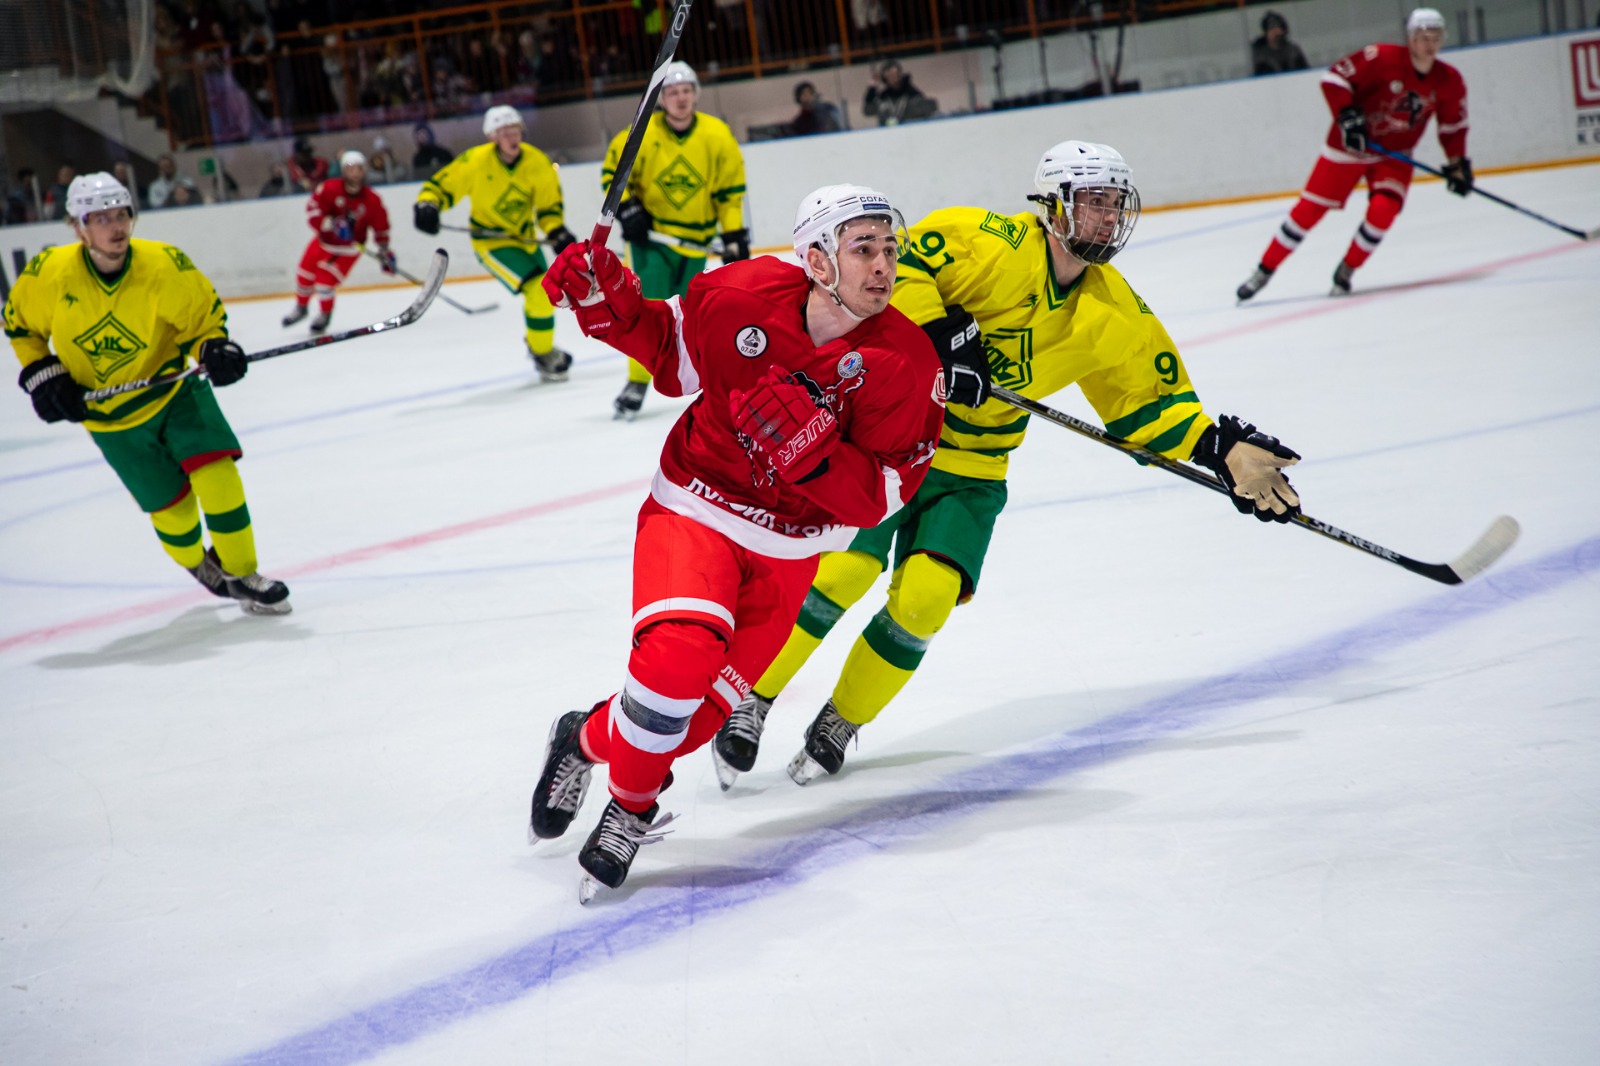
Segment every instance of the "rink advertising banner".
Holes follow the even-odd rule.
[[[1575,110],[1576,144],[1586,146],[1600,146],[1600,36],[1571,40],[1570,49],[1572,99]]]

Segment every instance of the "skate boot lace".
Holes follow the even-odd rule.
[[[828,711],[817,723],[814,739],[821,745],[825,745],[837,754],[842,754],[850,741],[856,737],[859,729],[857,725],[844,719],[830,704]]]
[[[726,727],[728,735],[755,744],[759,742],[764,726],[764,721],[771,707],[771,703],[752,695],[735,706],[727,721]]]
[[[553,779],[547,809],[562,811],[569,814],[576,814],[587,788],[592,764],[578,753],[569,753],[562,761]]]
[[[599,827],[599,834],[596,846],[625,865],[629,864],[639,848],[645,845],[659,843],[668,832],[664,829],[676,816],[670,812],[654,823],[646,821],[645,817],[626,810],[613,802],[608,808]]]
[[[252,573],[247,575],[233,577],[232,580],[238,584],[255,593],[265,593],[271,590],[276,582],[257,573]]]

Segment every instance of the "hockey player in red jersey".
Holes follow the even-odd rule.
[[[309,327],[313,334],[326,331],[334,304],[335,292],[359,258],[369,232],[375,237],[381,270],[392,275],[395,270],[395,257],[389,246],[390,227],[386,209],[378,194],[366,183],[366,159],[360,151],[349,150],[340,157],[340,176],[321,182],[307,202],[307,220],[314,233],[303,254],[296,273],[296,304],[281,322],[285,328],[304,320],[314,291],[320,306]]]
[[[1265,252],[1255,272],[1235,292],[1241,302],[1254,296],[1329,209],[1341,209],[1360,179],[1365,176],[1369,195],[1366,216],[1333,276],[1333,295],[1349,294],[1353,272],[1370,257],[1402,209],[1412,177],[1412,166],[1369,151],[1370,144],[1409,155],[1424,133],[1429,119],[1437,114],[1439,139],[1448,161],[1443,170],[1450,191],[1465,197],[1471,190],[1474,176],[1466,153],[1466,86],[1457,68],[1436,59],[1444,39],[1445,21],[1437,9],[1417,8],[1407,19],[1408,45],[1373,44],[1336,62],[1322,78],[1322,89],[1334,118],[1321,154],[1300,197]]]
[[[657,797],[669,781],[672,761],[706,744],[783,646],[815,572],[818,553],[847,547],[858,528],[871,528],[905,504],[923,480],[943,423],[944,372],[926,333],[890,305],[903,224],[884,196],[859,185],[820,188],[801,203],[793,242],[804,268],[766,256],[695,276],[686,295],[663,301],[642,299],[638,278],[608,250],[583,241],[562,251],[542,281],[558,306],[573,308],[582,329],[642,363],[663,395],[700,394],[672,428],[638,522],[633,570],[633,645],[621,691],[555,722],[532,803],[530,840],[561,836],[577,813],[595,763],[610,763],[610,803],[580,853],[586,901],[598,885],[620,886],[640,845],[660,838]]]

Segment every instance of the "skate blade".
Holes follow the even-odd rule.
[[[826,770],[802,749],[787,765],[787,773],[796,784],[803,787],[807,785],[817,778],[826,774]]]
[[[604,886],[591,876],[584,874],[579,885],[579,899],[580,905],[587,905],[593,901]]]
[[[280,615],[285,615],[292,612],[292,607],[289,601],[286,599],[275,604],[264,604],[254,601],[239,601],[242,609],[245,613],[265,616]]]
[[[730,765],[721,757],[713,742],[711,749],[713,764],[720,788],[724,792],[728,791],[737,779],[741,772]]]

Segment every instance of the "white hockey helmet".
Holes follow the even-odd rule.
[[[1110,261],[1127,243],[1140,214],[1139,194],[1132,181],[1130,168],[1119,152],[1107,145],[1070,139],[1055,145],[1044,153],[1034,175],[1036,192],[1028,197],[1037,207],[1047,229],[1059,239],[1068,252],[1084,262],[1102,264]],[[1076,193],[1089,191],[1114,192],[1117,215],[1114,228],[1107,234],[1101,225],[1089,233],[1077,234],[1077,213],[1073,208]]]
[[[1426,30],[1435,29],[1443,33],[1446,29],[1446,22],[1440,11],[1432,8],[1422,7],[1413,10],[1408,17],[1406,25],[1407,37]]]
[[[512,126],[524,127],[524,123],[520,114],[515,107],[507,105],[498,105],[488,109],[485,113],[483,121],[483,132],[486,137],[492,137],[500,129]]]
[[[838,254],[838,233],[847,222],[863,217],[879,218],[889,223],[896,234],[904,232],[904,221],[882,193],[860,185],[841,184],[821,187],[804,197],[797,212],[793,235],[794,250],[804,264],[808,248],[816,245],[831,258]]]
[[[133,211],[134,203],[129,190],[111,174],[104,172],[96,172],[78,176],[70,183],[66,200],[67,215],[70,219],[81,222],[91,213],[125,207]]]
[[[351,149],[342,153],[339,158],[339,164],[341,172],[350,167],[357,166],[366,169],[368,165],[366,156],[358,150]]]
[[[694,69],[686,62],[679,60],[674,60],[668,64],[662,83],[662,88],[676,84],[687,83],[692,85],[697,93],[701,87],[698,77]]]

